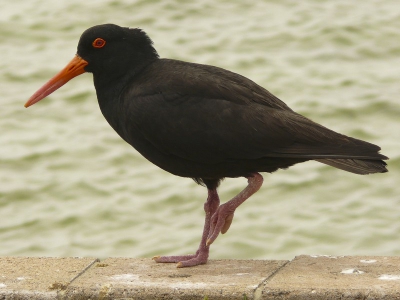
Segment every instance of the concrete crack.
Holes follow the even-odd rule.
[[[262,296],[262,294],[263,288],[265,283],[270,280],[282,269],[288,264],[292,261],[287,261],[287,262],[282,265],[282,266],[277,269],[269,276],[262,281],[260,283],[254,291],[254,300],[260,300]]]

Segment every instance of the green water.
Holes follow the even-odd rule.
[[[388,163],[389,173],[359,177],[312,161],[266,176],[262,189],[238,209],[231,229],[213,244],[210,258],[242,258],[289,259],[298,254],[366,255],[399,255],[400,221],[400,104],[400,7],[397,0],[337,1],[192,1],[105,1],[29,1],[15,0],[3,3],[0,14],[0,85],[1,89],[0,136],[0,255],[59,256],[114,256],[147,257],[154,255],[191,253],[197,248],[203,224],[203,204],[207,191],[189,179],[175,177],[150,164],[113,132],[99,111],[91,75],[85,74],[75,79],[46,99],[26,110],[23,105],[30,95],[59,70],[74,56],[80,33],[92,25],[111,22],[124,26],[141,27],[149,34],[161,56],[223,67],[244,75],[270,90],[298,112],[337,131],[378,144],[391,159]],[[221,201],[226,201],[246,186],[246,179],[227,179],[220,188]]]

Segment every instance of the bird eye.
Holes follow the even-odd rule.
[[[93,41],[92,46],[95,48],[100,48],[104,47],[104,46],[106,43],[107,42],[103,39],[101,38],[97,38]]]

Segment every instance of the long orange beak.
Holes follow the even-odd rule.
[[[41,100],[65,84],[70,80],[75,77],[85,72],[84,67],[89,63],[77,55],[66,65],[67,66],[63,69],[45,84],[35,93],[31,96],[29,100],[25,103],[24,107],[28,107],[32,105]]]

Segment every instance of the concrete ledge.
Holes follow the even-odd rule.
[[[235,260],[211,260],[208,264],[192,268],[177,269],[174,264],[158,264],[149,259],[117,258],[110,258],[100,261],[94,258],[41,258],[7,257],[0,258],[0,299],[151,299],[210,299],[359,299],[400,299],[400,257],[370,257],[354,256],[350,257],[308,256],[302,255],[291,261]]]
[[[28,257],[0,257],[0,299],[27,299],[57,299],[59,290],[64,289],[68,286],[95,263],[99,260],[92,258],[50,258]]]
[[[326,256],[298,256],[283,268],[272,278],[264,283],[263,292],[261,299],[323,299],[327,300],[334,299],[400,299],[400,257],[373,257],[351,256],[344,257]]]

